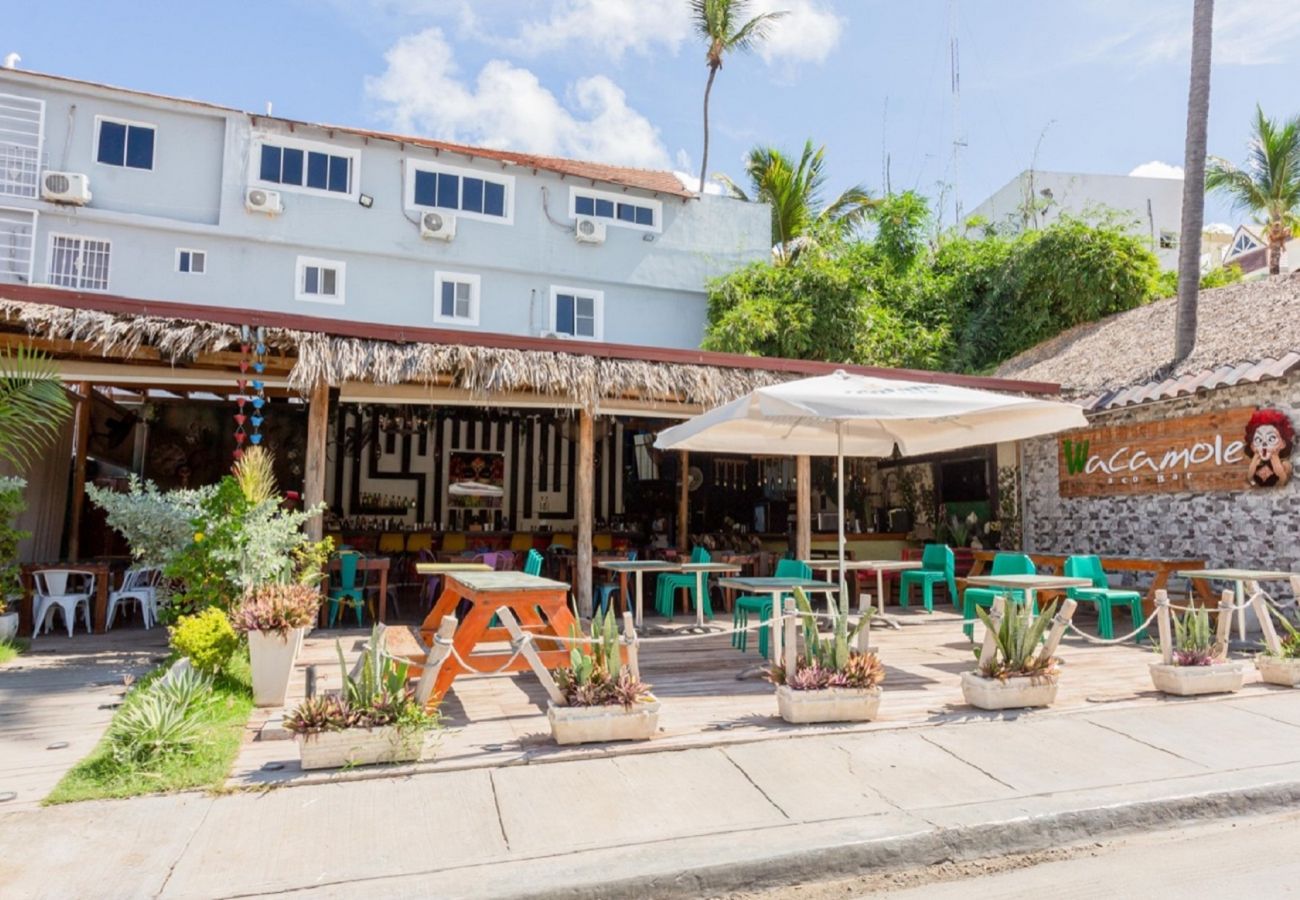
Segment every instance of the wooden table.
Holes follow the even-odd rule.
[[[642,624],[643,598],[643,573],[648,572],[680,572],[680,563],[661,560],[629,560],[625,558],[597,561],[594,567],[617,573],[619,577],[620,590],[624,598],[628,598],[628,573],[633,574],[635,581],[635,592],[634,619],[636,627],[640,628]]]
[[[492,673],[496,671],[518,671],[528,669],[530,664],[520,655],[510,662],[513,652],[501,651],[474,654],[479,642],[508,640],[504,628],[489,628],[494,615],[502,608],[510,609],[525,631],[541,636],[570,637],[577,624],[568,608],[569,584],[513,571],[457,571],[446,573],[444,590],[420,628],[424,645],[430,646],[444,616],[453,615],[461,601],[467,601],[471,608],[456,630],[453,645],[456,653],[444,662],[435,681],[432,698],[441,699],[458,675],[466,673]],[[537,655],[547,668],[560,668],[569,665],[570,647],[566,644],[553,644],[543,641],[537,648]]]
[[[769,622],[770,635],[769,646],[770,659],[778,662],[781,658],[780,650],[781,634],[780,621],[782,613],[781,602],[781,595],[800,587],[805,593],[821,593],[827,595],[827,604],[834,603],[831,595],[839,591],[839,585],[824,581],[779,577],[725,577],[719,579],[719,586],[734,588],[747,594],[769,594],[773,599],[773,614]]]
[[[1116,556],[1101,556],[1102,569],[1108,571],[1151,572],[1154,576],[1143,603],[1147,615],[1154,609],[1156,591],[1166,588],[1169,578],[1185,571],[1206,569],[1205,560],[1191,558],[1175,559],[1162,559]],[[1036,566],[1047,569],[1057,576],[1063,572],[1065,562],[1072,554],[1027,553]],[[974,562],[966,579],[958,579],[960,594],[961,582],[968,581],[971,576],[980,576],[998,552],[1018,552],[1012,551],[975,550],[971,552]],[[1204,604],[1213,605],[1214,599],[1207,582],[1193,583]]]
[[[885,610],[884,583],[884,573],[918,569],[924,567],[920,560],[845,560],[845,570],[851,572],[874,571],[877,583],[877,608],[882,615]],[[834,574],[839,572],[839,560],[816,559],[804,561],[813,571],[824,571]],[[866,607],[860,603],[859,612],[866,613]]]
[[[1217,569],[1194,568],[1175,573],[1194,582],[1203,584],[1208,591],[1210,581],[1224,581],[1234,583],[1235,605],[1242,607],[1245,597],[1245,583],[1251,581],[1289,581],[1296,573],[1273,570],[1259,570],[1228,568]],[[1237,619],[1239,638],[1245,640],[1247,636],[1246,629],[1246,616],[1244,607],[1237,610]]]
[[[433,576],[459,572],[492,571],[492,567],[484,563],[462,562],[423,562],[415,564],[416,574]]]
[[[106,632],[106,619],[109,593],[112,587],[112,567],[106,562],[64,563],[26,564],[21,567],[21,580],[23,588],[23,598],[19,607],[19,635],[28,635],[34,627],[34,582],[32,576],[36,571],[59,570],[91,574],[95,577],[95,595],[92,606],[93,633],[102,634]]]
[[[379,594],[377,622],[385,622],[386,616],[388,574],[391,560],[387,557],[367,557],[363,556],[357,560],[357,571],[379,571],[379,583],[378,588]],[[327,624],[327,617],[328,603],[322,603],[318,623],[321,628]],[[328,569],[331,573],[340,570],[340,559],[336,557],[330,561]]]
[[[1024,604],[1027,609],[1033,609],[1034,594],[1039,591],[1062,591],[1072,588],[1092,587],[1091,579],[1057,576],[1059,575],[1015,575],[981,576],[967,576],[968,585],[979,587],[998,588],[1023,591],[1024,597]]]

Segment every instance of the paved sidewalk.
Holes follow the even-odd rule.
[[[1300,703],[1295,692],[1261,688],[1227,699],[1171,700],[1141,707],[1037,714],[927,728],[800,737],[698,749],[306,786],[214,797],[195,794],[66,806],[0,815],[5,844],[25,851],[0,855],[0,881],[7,897],[227,897],[295,891],[306,897],[696,896],[889,866],[906,867],[1034,849],[1184,821],[1273,808],[1300,800]]]

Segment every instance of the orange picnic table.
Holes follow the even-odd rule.
[[[509,635],[504,628],[490,628],[493,618],[501,609],[510,609],[524,631],[540,638],[549,635],[568,639],[577,624],[568,607],[569,584],[515,571],[446,571],[443,591],[433,609],[421,625],[420,633],[425,646],[431,646],[443,617],[454,614],[463,600],[470,604],[470,609],[455,631],[453,642],[454,654],[443,663],[434,685],[432,699],[442,699],[457,675],[527,670],[531,664],[511,649],[496,648],[475,652],[481,643],[509,641]],[[541,640],[537,647],[537,656],[548,669],[564,667],[569,661],[568,645]]]

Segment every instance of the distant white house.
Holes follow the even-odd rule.
[[[1234,233],[1231,241],[1223,252],[1222,265],[1238,265],[1247,278],[1268,276],[1268,241],[1257,229],[1241,224]],[[1281,258],[1281,273],[1285,274],[1295,270],[1299,252],[1296,247],[1296,241],[1292,238],[1283,248]]]
[[[1026,170],[978,205],[966,221],[978,217],[991,225],[1016,231],[1041,228],[1059,219],[1062,215],[1085,216],[1107,211],[1116,213],[1129,224],[1134,232],[1146,240],[1164,268],[1173,269],[1177,266],[1183,179]]]

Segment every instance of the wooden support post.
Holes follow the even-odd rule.
[[[1281,644],[1275,627],[1272,621],[1272,616],[1263,593],[1259,590],[1257,582],[1250,582],[1249,587],[1251,594],[1250,602],[1260,626],[1265,646],[1269,653],[1273,655],[1281,655]]]
[[[577,460],[576,501],[577,531],[576,540],[576,565],[574,589],[581,615],[588,618],[593,614],[592,553],[593,523],[595,502],[594,485],[594,435],[593,418],[590,412],[581,409],[578,413],[579,421],[579,441]]]
[[[308,413],[303,496],[304,508],[310,508],[324,502],[325,492],[329,403],[329,388],[327,382],[319,381],[311,390],[308,397]],[[317,515],[308,520],[306,528],[308,536],[312,541],[319,541],[323,536],[323,516]]]
[[[811,558],[811,537],[812,533],[811,510],[811,457],[799,455],[796,459],[796,541],[795,554],[797,559],[806,560]]]
[[[1173,661],[1173,644],[1171,614],[1167,590],[1161,589],[1156,591],[1157,620],[1162,659],[1163,664],[1170,665]]]
[[[1230,638],[1233,615],[1232,609],[1235,599],[1235,592],[1230,589],[1225,589],[1221,594],[1218,612],[1218,620],[1216,624],[1216,638],[1215,647],[1219,650],[1215,658],[1226,659],[1228,646]]]
[[[1053,617],[1053,624],[1038,660],[1040,665],[1045,665],[1053,656],[1063,636],[1068,624],[1072,619],[1077,607],[1077,601],[1067,598]]]
[[[997,634],[1004,615],[1008,614],[1006,594],[1000,594],[994,598],[989,615],[991,626],[987,628],[978,659],[978,664],[981,671],[993,664],[996,653]],[[1015,615],[1014,607],[1009,613]]]
[[[89,382],[83,382],[78,385],[77,392],[80,396],[76,406],[75,417],[74,442],[75,450],[70,503],[69,534],[67,546],[68,558],[75,563],[80,557],[80,538],[85,498],[85,488],[88,441],[91,427],[91,412],[93,388]]]
[[[415,693],[416,700],[423,706],[428,706],[440,670],[450,657],[458,621],[453,613],[443,617],[428,652]]]
[[[640,680],[639,662],[639,638],[635,630],[635,626],[632,611],[624,609],[623,618],[623,639],[626,649],[626,664],[633,678],[638,681]]]
[[[510,636],[514,646],[523,641],[521,654],[528,663],[552,701],[557,705],[564,705],[564,697],[547,668],[543,663],[532,640],[525,640],[525,635],[511,609],[504,606],[497,610],[498,617]]]
[[[798,644],[798,620],[794,618],[796,607],[795,600],[788,598],[783,601],[782,608],[782,615],[787,618],[782,622],[784,633],[782,664],[788,679],[793,677],[797,668]]]
[[[689,479],[690,459],[688,451],[681,451],[679,458],[680,477],[679,481],[677,543],[678,549],[682,554],[690,551],[689,530]]]

